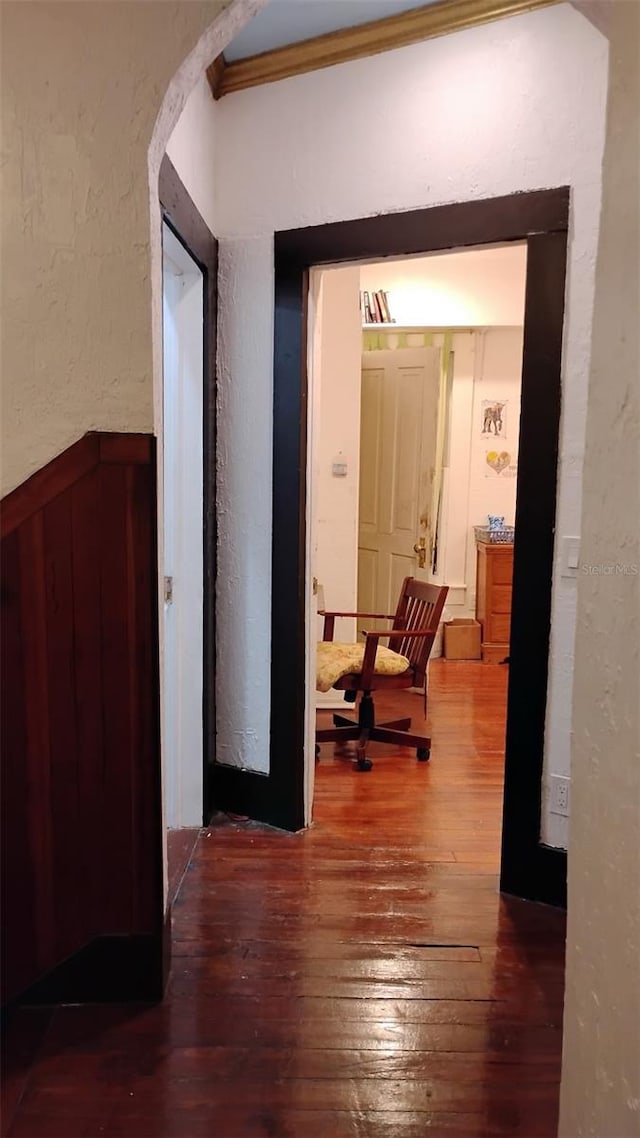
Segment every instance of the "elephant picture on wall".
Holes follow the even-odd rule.
[[[506,438],[507,427],[506,420],[507,401],[483,400],[481,405],[482,421],[482,430],[481,432],[483,436],[493,435],[495,437]]]

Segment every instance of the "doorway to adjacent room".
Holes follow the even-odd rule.
[[[442,661],[442,628],[433,649],[431,667],[437,669],[439,685],[470,694],[469,718],[485,719],[483,708],[506,702],[506,674],[497,679],[488,674],[508,657],[526,269],[526,244],[311,270],[310,423],[311,576],[319,580],[319,607],[342,612],[394,612],[404,577],[447,586],[447,662]],[[425,730],[422,694],[415,690],[375,696],[396,718],[410,717]],[[402,779],[405,765],[415,759],[414,752],[371,743],[371,757]],[[389,621],[337,618],[335,641],[359,640],[363,628],[389,629]],[[318,691],[319,726],[330,726],[327,709],[346,711],[343,691]],[[502,705],[489,759],[500,782],[505,712]],[[326,764],[353,755],[324,744],[317,774],[325,778]],[[461,728],[462,752],[467,760],[474,747],[467,722]],[[487,769],[485,727],[477,741],[478,762]],[[485,570],[499,563],[505,582],[493,585]],[[370,320],[385,305],[389,319]]]
[[[518,452],[516,538],[514,547],[513,602],[510,627],[509,712],[507,720],[501,874],[501,889],[529,898],[562,903],[565,897],[566,854],[544,845],[540,835],[541,792],[548,667],[560,401],[560,377],[569,196],[564,188],[311,227],[275,234],[274,430],[271,739],[269,784],[261,793],[269,818],[294,830],[303,825],[309,808],[309,766],[313,759],[310,713],[316,698],[307,681],[308,643],[317,637],[316,619],[312,618],[312,577],[309,573],[308,428],[309,400],[305,346],[309,327],[308,275],[313,268],[525,241],[527,248],[521,419]],[[527,527],[519,524],[524,512]]]

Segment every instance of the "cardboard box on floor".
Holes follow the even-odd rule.
[[[455,660],[481,660],[481,624],[473,618],[457,618],[444,623],[444,655],[446,659]]]

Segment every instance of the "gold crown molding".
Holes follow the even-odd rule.
[[[521,14],[556,3],[560,0],[440,0],[438,2],[354,27],[346,28],[307,40],[228,63],[220,56],[207,71],[214,99],[230,93],[405,46],[427,39],[466,29],[502,18]]]

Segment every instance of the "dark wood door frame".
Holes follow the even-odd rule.
[[[204,322],[203,327],[203,558],[203,785],[203,824],[208,824],[212,810],[212,768],[215,756],[215,594],[217,543],[216,504],[216,384],[217,304],[218,242],[208,228],[167,155],[160,166],[159,195],[163,219],[203,273]]]
[[[542,770],[547,689],[561,388],[561,357],[570,190],[565,187],[327,224],[275,233],[275,271],[271,723],[270,772],[268,777],[226,770],[221,782],[228,805],[294,831],[304,824],[305,578],[307,419],[307,371],[306,348],[308,274],[313,266],[442,251],[526,240],[527,266],[513,599],[506,754],[501,889],[523,897],[562,905],[566,898],[566,854],[540,844]]]

